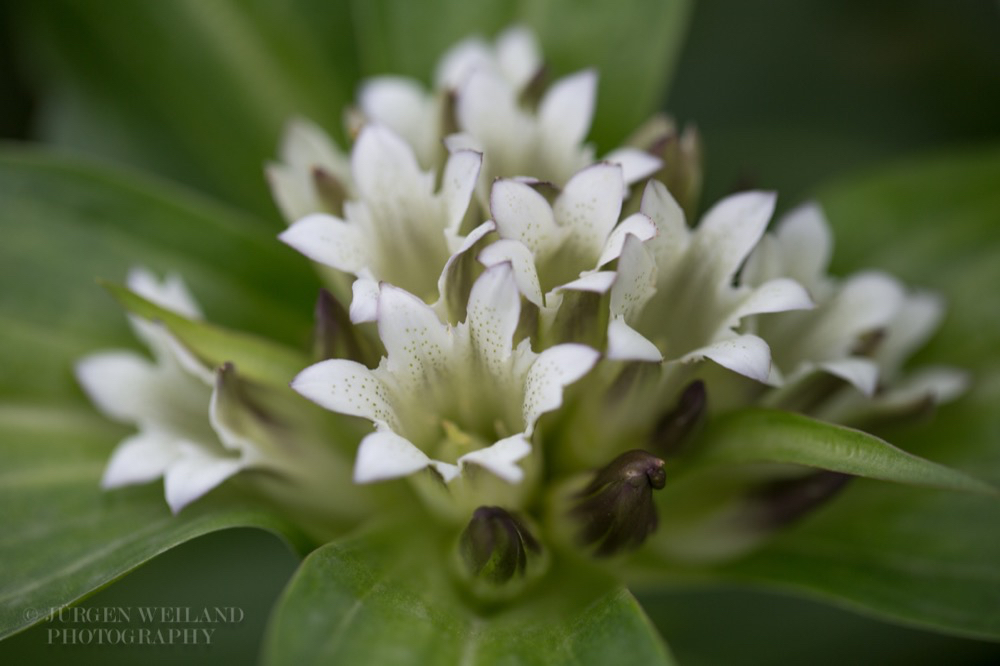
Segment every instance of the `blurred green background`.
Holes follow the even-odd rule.
[[[705,203],[746,185],[778,190],[782,208],[791,207],[834,178],[927,154],[959,148],[1000,143],[1000,4],[992,0],[885,0],[881,1],[703,0],[695,4],[675,77],[663,106],[683,122],[697,124],[705,145]],[[79,65],[90,73],[84,92],[55,56],[51,44],[86,29],[61,10],[81,3],[0,1],[0,132],[5,139],[46,141],[73,150],[150,169],[231,202],[253,208],[278,224],[262,179],[237,185],[196,162],[202,151],[215,150],[215,127],[204,127],[200,145],[175,145],[171,122],[203,102],[200,89],[184,92],[185,76],[200,64],[184,58],[184,34],[175,45],[178,70],[161,72],[138,51],[128,54],[131,80],[102,81],[101,57],[110,58],[113,49]],[[641,597],[682,664],[988,664],[1000,662],[998,646],[895,627],[833,608],[763,592],[710,590]],[[226,631],[210,649],[55,647],[46,644],[45,625],[0,644],[0,663],[96,663],[252,663],[270,607],[294,569],[296,560],[276,538],[264,533],[240,530],[207,536],[173,550],[86,601],[86,606],[241,606],[246,621]],[[323,44],[288,47],[303,64],[295,84],[322,87],[307,64],[320,57],[333,62],[354,49],[348,27],[337,24],[336,4],[304,1],[291,4],[311,11],[330,36]],[[273,153],[278,126],[268,136],[257,137],[232,163],[253,157],[248,172],[260,174],[257,164]],[[173,101],[144,96],[148,78],[166,77],[175,90]],[[129,25],[129,2],[96,2],[112,22]],[[377,56],[347,74],[350,81],[379,69]],[[163,124],[162,137],[134,123],[142,116]],[[346,93],[334,90],[317,96],[336,110]],[[138,90],[131,103],[116,86]],[[504,3],[484,3],[502,17]],[[279,91],[260,91],[262,103]],[[106,106],[111,99],[125,100],[123,107]],[[129,143],[134,130],[143,142]],[[116,78],[123,67],[109,65]],[[337,114],[322,120],[334,126]]]

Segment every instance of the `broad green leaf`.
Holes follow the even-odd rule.
[[[922,363],[961,363],[973,373],[973,390],[956,404],[943,407],[931,422],[884,433],[887,439],[906,450],[929,456],[996,484],[1000,480],[1000,347],[996,341],[1000,316],[1000,265],[996,259],[1000,254],[1000,151],[995,148],[905,165],[832,186],[820,197],[837,232],[838,243],[849,248],[842,270],[884,265],[912,283],[940,290],[949,300],[949,314],[940,333],[918,360]],[[993,498],[941,492],[928,492],[860,481],[830,505],[743,562],[736,563],[723,572],[736,579],[776,584],[885,618],[940,631],[1000,640],[1000,568],[1000,503]]]
[[[921,486],[990,494],[1000,499],[1000,491],[990,485],[959,472],[905,452],[878,438],[861,431],[817,421],[798,414],[775,410],[745,409],[715,419],[699,441],[696,453],[678,470],[678,474],[692,473],[719,465],[741,465],[759,463],[796,464],[866,477]]]
[[[254,526],[276,531],[287,530],[280,521],[262,511],[225,503],[228,491],[223,488],[173,517],[168,510],[160,483],[106,492],[99,489],[99,480],[113,445],[127,433],[83,409],[8,403],[0,404],[0,506],[0,549],[4,553],[0,573],[0,638],[42,620],[46,615],[89,594],[166,549],[208,532],[236,526]]]
[[[107,289],[130,312],[152,321],[159,321],[185,345],[210,367],[217,367],[227,362],[234,363],[244,378],[267,384],[284,387],[309,363],[308,355],[249,333],[228,330],[203,321],[189,319],[158,306],[123,286],[105,283]]]
[[[59,144],[142,166],[269,215],[274,211],[263,179],[262,164],[274,155],[282,126],[292,115],[305,115],[336,133],[340,128],[342,107],[351,99],[358,74],[348,0],[276,2],[265,0],[218,1],[180,0],[170,2],[96,4],[82,0],[58,0],[20,6],[20,44],[49,82],[41,128],[43,136]]]
[[[669,664],[673,662],[656,633],[628,590],[573,566],[555,566],[540,589],[502,607],[476,611],[469,607],[447,574],[447,554],[423,536],[397,529],[389,532],[364,535],[328,544],[309,555],[293,579],[273,615],[263,663],[468,664]]]
[[[307,262],[275,239],[275,230],[255,218],[243,215],[172,186],[92,164],[31,151],[11,150],[0,156],[0,227],[5,242],[0,247],[0,368],[0,394],[21,400],[81,398],[70,375],[73,362],[84,354],[103,348],[137,345],[120,306],[97,284],[96,278],[122,280],[131,266],[144,265],[163,275],[169,272],[182,276],[211,320],[303,347],[308,342],[317,283]]]

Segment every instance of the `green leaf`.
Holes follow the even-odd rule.
[[[70,376],[73,362],[83,355],[101,348],[137,345],[121,309],[96,282],[97,277],[121,280],[131,266],[144,265],[164,275],[168,271],[182,276],[210,319],[230,327],[250,330],[286,344],[305,345],[309,339],[317,282],[306,261],[274,239],[276,230],[258,220],[162,183],[82,162],[32,151],[10,150],[0,156],[0,226],[5,241],[0,246],[0,331],[0,395],[25,400],[58,401],[83,398]]]
[[[952,363],[964,365],[973,373],[973,390],[956,404],[945,406],[931,422],[884,433],[887,438],[906,450],[932,457],[996,484],[1000,480],[1000,350],[996,337],[1000,318],[1000,292],[991,285],[1000,284],[1000,188],[1000,150],[993,148],[904,165],[832,186],[821,198],[835,228],[838,243],[850,249],[839,262],[842,270],[883,265],[913,283],[940,290],[949,300],[949,314],[941,331],[917,360],[921,363]],[[1000,578],[996,564],[1000,561],[1000,503],[990,497],[914,490],[860,481],[831,504],[754,555],[723,571],[734,579],[774,584],[895,621],[956,634],[1000,640]]]
[[[159,3],[96,4],[81,0],[60,0],[18,7],[21,45],[50,83],[40,132],[50,141],[147,168],[221,196],[261,213],[275,214],[262,175],[263,162],[274,155],[282,125],[293,115],[306,115],[333,132],[340,129],[342,107],[350,101],[358,75],[349,1],[321,2],[306,0],[276,3],[266,0],[205,2],[187,0]]]
[[[901,450],[874,436],[861,431],[822,422],[794,413],[775,410],[747,409],[734,412],[713,420],[710,427],[700,440],[695,455],[677,470],[677,474],[694,473],[719,465],[741,465],[759,463],[796,464],[877,479],[928,487],[990,494],[1000,497],[1000,491],[990,485],[947,467],[923,459]]]
[[[305,354],[249,333],[228,330],[203,321],[189,319],[174,312],[160,307],[125,287],[105,282],[104,287],[130,312],[152,321],[159,321],[185,345],[210,367],[218,367],[227,362],[233,362],[239,369],[242,377],[274,386],[286,387],[296,374],[309,364],[309,358]]]
[[[384,533],[359,536],[323,546],[308,557],[291,582],[273,616],[264,654],[265,664],[311,663],[418,664],[606,664],[610,663],[665,664],[674,663],[630,592],[597,575],[571,566],[554,567],[541,589],[505,606],[477,612],[466,604],[445,572],[449,563],[445,554],[418,535],[399,529]]]
[[[87,595],[163,551],[204,533],[235,526],[254,526],[276,531],[287,530],[284,524],[263,511],[246,508],[228,508],[223,502],[227,489],[222,489],[176,516],[169,514],[159,483],[106,492],[99,489],[99,480],[113,444],[127,433],[83,409],[7,403],[0,406],[0,505],[4,506],[0,519],[0,547],[4,554],[0,577],[0,637],[19,631],[56,610]]]

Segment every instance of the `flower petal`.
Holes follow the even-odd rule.
[[[821,208],[815,203],[806,203],[787,213],[778,223],[776,233],[781,243],[785,262],[785,274],[808,286],[825,272],[829,264],[833,245],[832,235]]]
[[[901,284],[889,274],[874,272],[865,272],[856,274],[847,279],[831,301],[825,304],[820,314],[821,322],[813,328],[807,342],[815,357],[830,358],[848,355],[863,334],[885,329],[889,325],[904,303],[905,295]]]
[[[866,396],[872,396],[876,390],[879,376],[879,369],[877,364],[870,359],[854,357],[849,357],[817,363],[817,365],[825,371],[850,383]]]
[[[382,429],[365,437],[360,444],[354,466],[354,482],[361,484],[404,477],[432,465],[430,458],[408,440],[389,430]]]
[[[533,33],[527,28],[520,26],[514,26],[503,31],[496,39],[496,57],[501,72],[516,90],[520,90],[529,84],[542,67],[542,60],[539,46]]]
[[[692,362],[707,358],[726,368],[760,382],[767,382],[769,377],[770,361],[771,357],[769,347],[765,341],[755,335],[742,335],[716,342],[688,353],[681,358],[680,362]]]
[[[513,269],[509,263],[501,263],[487,269],[473,285],[469,298],[467,319],[471,340],[479,358],[484,360],[493,378],[503,376],[503,366],[508,360],[513,350],[513,338],[520,314],[520,294],[514,280]]]
[[[486,243],[483,239],[496,229],[493,221],[486,221],[474,229],[465,238],[449,237],[449,246],[456,246],[444,266],[438,280],[438,301],[432,306],[443,320],[453,323],[465,318],[469,292],[473,283],[473,279],[478,272],[479,266],[473,249]]]
[[[523,411],[525,426],[525,436],[530,437],[536,422],[541,414],[554,410],[561,406],[564,387],[583,377],[596,363],[600,356],[596,350],[581,344],[569,343],[551,347],[540,354],[530,368],[525,381]]]
[[[360,230],[355,226],[328,214],[314,213],[296,222],[277,236],[280,240],[299,251],[310,259],[346,272],[356,274],[369,264],[370,260],[365,241]]]
[[[172,511],[176,514],[187,505],[201,497],[247,466],[240,458],[222,457],[211,454],[198,444],[187,442],[180,442],[181,455],[170,467],[164,476],[164,484],[166,500]]]
[[[113,452],[102,477],[101,486],[104,490],[128,485],[145,483],[160,478],[180,454],[175,437],[168,433],[157,431],[143,431],[122,441]]]
[[[814,305],[807,291],[797,282],[788,278],[779,278],[767,282],[754,289],[739,304],[724,324],[725,328],[733,328],[744,317],[756,314],[812,309]]]
[[[622,316],[613,316],[609,323],[607,335],[607,350],[606,355],[608,359],[623,361],[639,361],[658,362],[662,361],[663,357],[656,345],[630,327]]]
[[[898,369],[909,356],[925,343],[939,325],[944,315],[944,304],[942,299],[934,294],[924,292],[907,296],[889,326],[885,338],[876,351],[875,356],[882,365],[892,371]]]
[[[434,79],[437,87],[454,90],[459,88],[476,70],[491,69],[493,64],[493,57],[489,46],[482,39],[473,37],[460,42],[448,50],[441,58],[437,66]]]
[[[123,351],[109,351],[86,356],[77,363],[75,369],[76,378],[89,398],[102,413],[115,420],[127,423],[134,423],[147,413],[150,394],[144,387],[157,383],[156,367],[145,358],[136,353]]]
[[[148,269],[141,267],[135,267],[129,270],[126,284],[130,290],[159,306],[192,319],[202,319],[203,315],[199,306],[180,276],[173,274],[168,274],[165,279],[161,281]]]
[[[625,147],[614,150],[603,157],[602,161],[619,165],[622,169],[623,178],[626,185],[630,185],[654,174],[663,166],[663,162],[658,158],[646,152],[635,148]]]
[[[657,266],[645,243],[637,236],[627,235],[624,240],[615,280],[610,297],[610,313],[614,316],[622,316],[629,322],[639,313],[656,291]]]
[[[451,154],[446,164],[441,185],[441,195],[446,208],[448,221],[446,229],[453,233],[457,233],[469,206],[482,164],[482,153],[466,150],[461,150]]]
[[[373,372],[360,363],[343,359],[331,359],[310,366],[297,375],[291,384],[291,388],[308,399],[329,410],[343,414],[362,417],[391,425],[395,423],[396,417],[387,389]]]
[[[589,69],[560,79],[552,85],[540,103],[538,111],[539,119],[548,139],[553,140],[558,147],[574,146],[583,142],[591,126],[595,105],[597,82],[597,71]]]
[[[459,465],[475,464],[486,469],[502,479],[511,483],[518,483],[524,478],[524,472],[517,462],[530,454],[532,447],[523,434],[519,434],[500,440],[488,447],[471,452],[462,456],[458,460]]]
[[[442,323],[435,312],[420,299],[393,285],[383,284],[379,297],[377,318],[379,334],[387,351],[386,365],[389,373],[400,379],[403,390],[423,390],[446,372],[446,364],[453,346],[451,334],[446,325]]]
[[[515,281],[521,294],[530,302],[539,307],[543,307],[543,297],[539,279],[532,254],[529,248],[517,240],[502,239],[487,246],[478,256],[478,260],[488,267],[494,266],[507,261],[511,264]]]
[[[580,278],[555,288],[551,292],[556,293],[564,291],[584,291],[601,294],[606,293],[613,285],[617,274],[613,271],[595,271],[583,274]]]
[[[410,191],[422,184],[424,179],[414,153],[408,144],[395,133],[387,128],[376,124],[368,124],[362,130],[356,141],[351,154],[352,173],[361,199],[374,205],[385,199],[388,193],[393,193],[393,200],[406,200],[412,197],[417,197],[425,193]]]
[[[384,125],[409,142],[422,162],[430,160],[439,145],[438,137],[430,124],[435,114],[433,99],[417,80],[401,76],[380,76],[365,80],[358,94],[359,105],[365,115]]]
[[[705,267],[705,277],[710,288],[720,288],[731,283],[732,277],[761,237],[773,212],[776,198],[773,193],[753,191],[729,196],[718,203],[705,214],[693,237],[691,251],[695,256],[690,260]]]
[[[690,240],[690,233],[687,226],[683,210],[666,188],[664,184],[654,179],[649,181],[643,194],[640,210],[650,218],[656,226],[657,230],[656,236],[648,242],[656,261],[657,266],[664,270],[671,268],[677,264],[679,258],[688,247]]]
[[[557,224],[552,209],[544,197],[527,184],[508,179],[500,179],[494,183],[490,198],[490,208],[499,233],[502,238],[520,241],[539,259],[543,259],[557,248],[564,234]]]
[[[611,231],[617,223],[621,210],[625,187],[620,166],[606,163],[598,163],[579,171],[568,181],[552,208],[556,222],[567,234],[566,243],[576,248],[578,252],[594,261],[599,257]]]
[[[299,219],[313,212],[320,206],[308,181],[292,168],[284,164],[270,163],[266,166],[265,172],[269,187],[273,198],[284,219],[289,222]]]
[[[646,241],[654,237],[657,232],[655,224],[645,215],[641,213],[635,213],[624,220],[615,227],[609,235],[597,263],[598,268],[617,258],[621,255],[626,238],[630,234],[642,241]]]
[[[337,148],[326,133],[316,124],[303,118],[294,118],[285,127],[279,151],[282,161],[288,165],[296,172],[301,175],[309,174],[315,166],[328,170],[341,181],[348,183],[350,174],[348,161]]]
[[[349,310],[350,321],[356,324],[375,321],[377,317],[380,288],[378,282],[369,278],[359,278],[352,283],[352,300]]]

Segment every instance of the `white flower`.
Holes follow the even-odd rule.
[[[614,279],[614,272],[597,270],[620,257],[626,236],[631,234],[644,241],[655,236],[656,227],[646,215],[637,213],[618,223],[626,187],[621,168],[616,164],[600,163],[582,169],[571,178],[552,205],[528,182],[513,180],[497,180],[491,192],[491,210],[500,239],[480,252],[479,259],[487,266],[509,261],[513,265],[517,282],[524,296],[538,307],[550,310],[557,308],[564,290],[607,292]]]
[[[525,339],[515,347],[513,341],[520,314],[520,297],[508,263],[487,269],[473,285],[469,298],[467,320],[454,327],[444,324],[426,303],[397,287],[382,285],[378,300],[378,331],[388,353],[374,371],[354,361],[332,359],[307,368],[293,381],[293,389],[331,411],[370,419],[376,427],[360,444],[355,467],[355,481],[362,483],[407,476],[426,468],[432,468],[447,482],[452,482],[471,466],[484,469],[508,483],[518,483],[525,475],[518,462],[530,454],[532,434],[539,416],[561,406],[563,387],[587,373],[598,359],[597,351],[579,344],[558,345],[536,355]]]
[[[779,385],[796,382],[819,369],[848,381],[868,396],[874,392],[878,378],[878,366],[865,348],[865,337],[882,336],[905,302],[904,287],[890,275],[877,272],[863,272],[851,276],[842,282],[835,281],[826,274],[832,250],[831,234],[821,211],[815,204],[807,204],[796,209],[781,219],[773,232],[766,234],[749,258],[743,274],[745,283],[757,286],[769,280],[789,277],[801,283],[809,292],[817,307],[811,311],[759,317],[751,323],[755,331],[771,344],[773,352],[772,383]]]
[[[820,369],[853,385],[861,394],[843,394],[824,407],[824,413],[841,421],[850,420],[852,413],[901,410],[928,399],[936,403],[953,399],[966,388],[966,375],[951,368],[927,368],[912,377],[902,377],[901,368],[906,359],[929,339],[943,316],[943,303],[930,293],[909,293],[897,279],[883,272],[862,271],[838,281],[827,274],[832,248],[832,235],[822,211],[816,204],[806,204],[790,212],[765,236],[747,262],[742,278],[752,286],[787,275],[804,285],[817,305],[814,310],[754,318],[753,329],[771,344],[773,352],[772,383],[788,387],[770,399],[779,403],[786,395],[793,396],[801,382]]]
[[[523,91],[542,66],[538,45],[533,33],[522,27],[512,27],[501,33],[493,46],[479,38],[466,39],[453,47],[441,58],[436,70],[434,91],[428,92],[420,82],[411,78],[399,76],[378,76],[364,81],[358,95],[359,108],[365,117],[390,128],[411,145],[421,165],[428,169],[438,164],[442,153],[441,139],[449,130],[446,123],[452,101],[448,96],[456,90],[477,70],[487,70],[502,78],[516,91]]]
[[[176,340],[162,325],[130,317],[135,333],[152,349],[154,361],[132,351],[106,351],[83,358],[76,366],[76,375],[85,392],[103,413],[114,420],[137,426],[140,431],[119,444],[107,465],[101,484],[105,489],[148,482],[163,476],[167,502],[175,513],[241,470],[264,463],[264,456],[254,443],[242,434],[232,397],[223,387],[234,380],[231,367],[219,371],[217,377]],[[148,270],[136,269],[130,272],[128,284],[133,291],[156,304],[191,318],[200,318],[200,311],[181,280],[173,275],[161,284]]]
[[[409,145],[387,128],[372,124],[364,127],[351,153],[351,176],[358,198],[345,202],[343,218],[321,213],[305,216],[280,235],[281,239],[313,260],[357,276],[350,313],[354,322],[375,320],[379,280],[404,285],[408,290],[428,302],[437,302],[444,307],[448,285],[448,268],[492,228],[492,224],[480,225],[466,237],[460,236],[460,227],[466,214],[481,163],[481,155],[470,151],[459,151],[450,156],[444,170],[439,190],[435,191],[435,173],[422,171]]]
[[[290,121],[285,130],[280,149],[280,162],[269,164],[266,171],[274,199],[287,222],[291,223],[309,214],[318,212],[339,213],[339,202],[353,193],[348,160],[321,128],[303,118]]]
[[[455,113],[460,133],[447,137],[446,142],[450,149],[472,149],[484,153],[483,173],[480,177],[479,190],[481,200],[486,201],[490,184],[498,177],[529,177],[563,186],[577,171],[595,162],[593,146],[584,143],[593,119],[598,75],[592,70],[585,70],[557,80],[542,97],[536,109],[524,108],[519,98],[519,91],[492,70],[486,68],[475,70],[458,90]],[[625,147],[609,153],[601,160],[621,165],[626,185],[651,175],[661,167],[661,161],[638,149]]]
[[[791,278],[781,277],[752,286],[735,283],[738,269],[761,237],[775,206],[773,194],[752,191],[727,197],[710,209],[692,232],[687,226],[680,208],[662,184],[651,180],[645,191],[640,210],[656,224],[657,234],[644,243],[634,236],[625,239],[618,265],[618,275],[611,290],[611,320],[608,330],[608,358],[620,360],[657,361],[662,360],[688,362],[707,358],[733,371],[762,382],[769,380],[770,348],[760,337],[735,331],[742,319],[754,314],[809,308],[813,305],[805,289]]]

